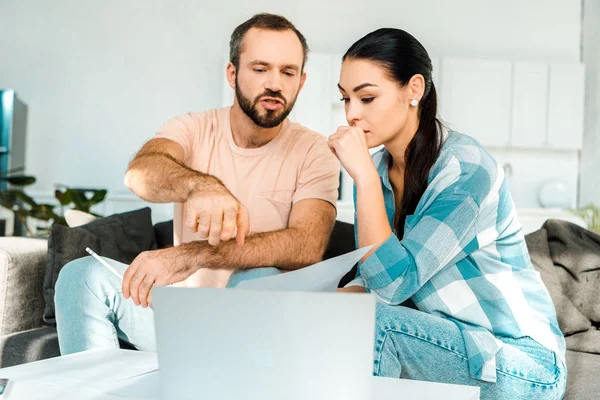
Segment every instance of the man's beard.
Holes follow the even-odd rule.
[[[277,126],[285,120],[292,110],[296,100],[295,97],[292,102],[288,104],[287,100],[282,96],[280,92],[274,92],[267,89],[267,90],[258,96],[253,101],[244,95],[241,90],[236,76],[235,94],[240,107],[247,116],[258,126],[262,128],[272,128]],[[261,115],[258,109],[259,102],[262,97],[271,97],[281,99],[283,102],[283,107],[278,110],[266,110],[265,114]]]

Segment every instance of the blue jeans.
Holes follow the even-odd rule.
[[[119,339],[129,343],[139,350],[148,351],[156,351],[153,309],[135,305],[131,299],[125,299],[122,295],[120,279],[92,257],[84,257],[69,263],[61,269],[55,288],[55,310],[60,350],[62,355],[98,348],[119,348]],[[277,268],[260,268],[233,272],[227,287],[232,287],[244,280],[272,275],[280,273]],[[122,275],[128,266],[110,259],[103,258]]]
[[[561,399],[564,395],[566,383],[566,370],[563,364],[554,353],[528,337],[517,339],[498,337],[504,344],[498,353],[496,361],[497,383],[490,383],[470,378],[465,347],[462,335],[457,325],[448,320],[407,307],[377,304],[376,313],[376,337],[374,353],[374,375],[381,376],[466,385],[479,386],[481,391],[481,399]]]
[[[377,304],[373,375],[478,386],[481,390],[481,399],[519,399],[523,398],[556,399],[563,398],[566,381],[566,369],[553,353],[529,338],[515,339],[501,338],[505,344],[497,355],[497,382],[492,384],[470,378],[463,338],[458,327],[450,321],[406,307]],[[125,301],[121,292],[121,280],[90,256],[68,263],[61,271],[56,285],[55,306],[60,350],[63,355],[95,348],[119,348],[119,339],[129,343],[139,350],[156,351],[153,310],[136,306],[131,299]],[[279,270],[271,267],[234,272],[227,287],[233,287],[243,280],[278,274]],[[123,274],[127,265],[105,258],[114,268]]]

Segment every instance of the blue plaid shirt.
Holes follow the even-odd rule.
[[[548,292],[539,275],[532,266],[522,231],[503,171],[492,156],[472,138],[455,132],[449,132],[438,159],[430,172],[428,185],[413,214],[406,218],[404,238],[400,241],[394,233],[359,267],[357,277],[350,285],[363,285],[381,301],[395,306],[410,298],[420,310],[453,321],[461,330],[466,347],[471,377],[485,381],[496,382],[496,354],[503,344],[496,336],[515,338],[528,336],[555,352],[564,363],[565,357],[565,342],[557,322],[555,310]],[[389,222],[392,227],[395,210],[394,195],[388,174],[390,155],[385,148],[373,155],[373,161],[379,172]],[[354,193],[356,205],[356,187]]]

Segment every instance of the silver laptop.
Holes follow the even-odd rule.
[[[207,399],[264,400],[286,399],[311,400],[328,399],[362,400],[370,398],[374,340],[375,300],[372,295],[310,292],[286,292],[233,289],[154,287],[153,294],[160,381],[163,400]]]

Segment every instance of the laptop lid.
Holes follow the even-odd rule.
[[[328,399],[363,400],[369,398],[373,362],[375,299],[369,294],[258,291],[234,289],[156,287],[152,291],[162,395],[163,399],[252,399],[269,400],[294,399],[311,400]]]

